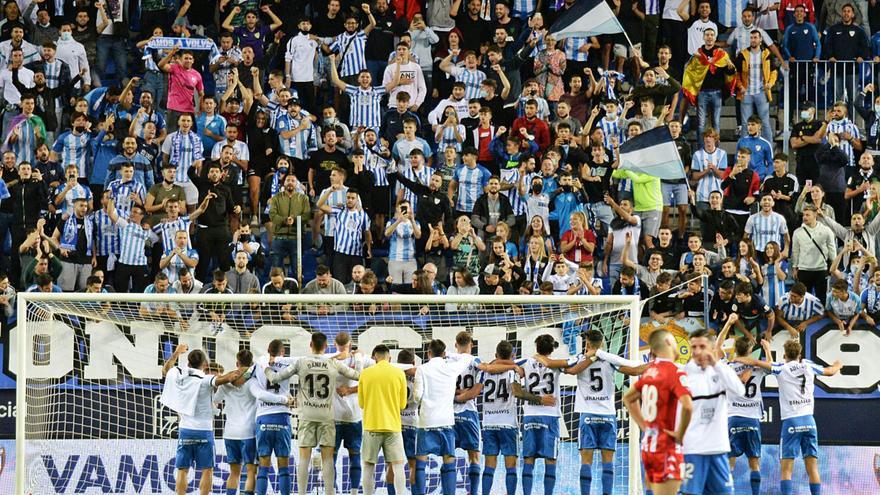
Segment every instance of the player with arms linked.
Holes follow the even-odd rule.
[[[734,361],[747,365],[759,367],[771,372],[778,379],[780,410],[782,420],[781,435],[781,474],[780,489],[781,495],[793,495],[792,473],[795,459],[799,454],[803,456],[805,466],[809,479],[810,495],[821,495],[821,482],[818,463],[818,434],[813,414],[815,402],[814,397],[815,376],[833,376],[841,370],[843,364],[836,360],[832,366],[824,367],[802,358],[802,348],[800,343],[794,340],[788,340],[784,345],[784,363],[760,361],[749,357],[737,357]]]
[[[656,330],[649,337],[650,350],[655,359],[638,380],[626,393],[623,400],[628,411],[643,433],[641,445],[642,456],[647,484],[655,495],[675,495],[680,487],[683,473],[683,459],[681,443],[691,419],[693,404],[687,382],[687,375],[674,364],[677,344],[672,334],[665,330]]]

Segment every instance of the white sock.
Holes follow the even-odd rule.
[[[393,483],[397,494],[402,495],[406,495],[406,485],[407,481],[404,463],[395,464],[393,471]]]
[[[364,495],[373,495],[375,488],[375,479],[376,465],[365,462],[363,463],[362,482]],[[356,490],[353,490],[354,495],[356,495]]]

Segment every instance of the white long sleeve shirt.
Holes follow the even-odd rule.
[[[692,417],[683,441],[683,454],[713,455],[730,452],[728,429],[728,406],[727,393],[745,395],[745,388],[736,373],[724,362],[719,362],[713,367],[702,368],[691,360],[684,368],[688,376],[688,384],[692,394],[693,408]]]
[[[474,356],[461,354],[450,354],[445,358],[435,357],[417,368],[413,388],[413,395],[419,406],[419,428],[431,428],[452,427],[455,423],[453,403],[455,395],[458,376],[466,370],[474,360]]]
[[[427,94],[427,90],[422,68],[416,62],[411,62],[401,65],[400,69],[401,75],[401,83],[397,86],[389,93],[388,104],[388,108],[395,108],[397,100],[397,93],[406,92],[410,95],[410,106],[421,106],[424,102],[425,98]],[[396,71],[396,64],[388,64],[384,71],[382,85],[384,86],[393,81]]]
[[[67,64],[70,70],[70,77],[73,78],[80,73],[81,68],[85,68],[86,70],[81,82],[75,86],[79,88],[81,84],[91,85],[90,67],[84,46],[80,43],[74,40],[66,41],[60,39],[56,41],[57,50],[56,53],[56,58]]]

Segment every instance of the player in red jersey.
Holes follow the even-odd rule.
[[[678,493],[682,480],[683,457],[681,443],[690,420],[693,408],[686,373],[676,367],[674,360],[676,356],[676,343],[674,338],[667,330],[656,330],[649,336],[649,345],[655,360],[625,395],[623,401],[632,418],[643,432],[641,450],[647,484],[655,495],[673,495]],[[676,415],[680,416],[676,427]],[[677,414],[679,406],[681,413]]]

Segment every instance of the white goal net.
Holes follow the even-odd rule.
[[[335,335],[348,331],[355,346],[368,356],[375,345],[386,344],[396,353],[407,348],[422,361],[429,340],[442,339],[452,350],[457,333],[468,330],[476,343],[473,352],[484,362],[493,361],[497,344],[505,339],[513,344],[515,358],[534,356],[536,336],[550,333],[560,343],[552,358],[567,358],[583,351],[581,333],[594,329],[604,333],[605,351],[634,360],[639,356],[639,300],[630,296],[431,296],[173,295],[153,294],[19,294],[17,327],[12,334],[11,368],[17,372],[17,422],[16,453],[7,453],[7,465],[15,470],[16,486],[0,486],[0,493],[31,494],[103,493],[174,494],[174,460],[178,427],[178,415],[158,402],[163,383],[162,366],[180,342],[205,351],[212,363],[227,370],[235,368],[237,351],[249,348],[258,363],[272,340],[282,339],[290,356],[309,354],[310,335],[317,330],[327,334],[331,349]],[[561,433],[555,494],[579,493],[578,417],[574,410],[576,377],[562,374]],[[637,434],[620,402],[626,377],[616,375],[618,434],[613,494],[625,495],[641,493]],[[222,440],[224,413],[218,406],[215,417],[216,459],[212,493],[224,494],[229,472]],[[347,454],[344,447],[337,460],[337,492],[351,494]],[[458,493],[468,493],[467,454],[458,450]],[[439,460],[429,460],[427,493],[440,493]],[[323,481],[316,466],[309,479],[309,493],[323,493]],[[602,462],[595,453],[593,493],[600,493]],[[493,493],[505,493],[503,462],[500,458]],[[543,462],[536,461],[534,494],[542,495]],[[384,465],[377,466],[377,493],[385,493]],[[270,472],[270,493],[278,493],[274,470]],[[291,466],[304,462],[295,447]],[[188,476],[193,490],[199,484],[193,469]],[[295,445],[296,410],[292,409]]]

